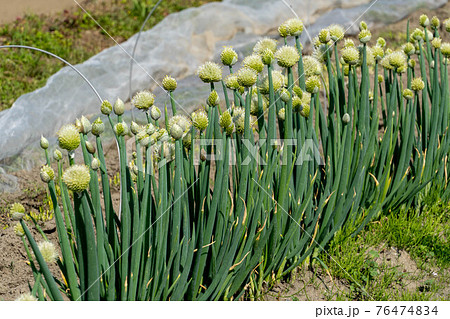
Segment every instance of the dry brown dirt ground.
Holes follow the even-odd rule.
[[[29,285],[33,284],[32,274],[21,238],[15,235],[13,229],[14,224],[6,214],[10,205],[15,202],[21,202],[28,211],[38,212],[46,195],[46,190],[39,177],[39,166],[29,171],[20,171],[13,174],[19,178],[20,191],[14,193],[0,194],[0,300],[13,300],[23,293],[29,291]],[[289,283],[285,282],[280,283],[264,294],[263,300],[326,300],[333,299],[338,295],[348,291],[348,282],[331,277],[330,275],[319,270],[303,267],[296,272]],[[441,8],[431,11],[426,9],[415,12],[409,17],[388,27],[384,27],[372,30],[374,40],[380,35],[385,36],[389,32],[393,40],[401,41],[400,33],[405,32],[407,19],[411,19],[411,27],[416,27],[419,15],[425,13],[431,16],[436,15],[442,20],[450,16],[450,2]],[[423,276],[413,261],[406,252],[401,252],[396,255],[392,252],[388,252],[379,256],[384,260],[400,266],[404,271],[419,276]],[[111,178],[118,172],[118,162],[115,147],[112,143],[106,150],[109,173]],[[58,241],[54,221],[49,221],[41,225],[49,240],[57,244]],[[410,279],[407,285],[409,290],[416,290],[417,283]],[[56,277],[58,276],[56,264],[51,269]],[[40,236],[35,229],[31,229],[36,239]],[[117,193],[114,199],[117,204],[119,199]]]

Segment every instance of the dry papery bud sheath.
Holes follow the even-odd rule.
[[[60,150],[56,149],[55,151],[54,149],[53,155],[53,159],[56,161],[60,161],[62,158],[62,154]]]
[[[342,121],[344,124],[348,124],[350,121],[350,115],[347,113],[345,113],[342,118]]]
[[[68,151],[72,151],[76,149],[80,144],[80,138],[79,131],[75,125],[71,124],[66,124],[68,125],[65,125],[57,132],[59,145],[62,149],[64,149]]]
[[[179,125],[175,123],[175,124],[172,125],[170,131],[171,137],[175,139],[176,140],[180,140],[178,139],[182,138],[184,133],[182,129]]]
[[[107,115],[109,115],[112,111],[112,106],[110,102],[106,100],[105,100],[102,102],[101,109],[102,114]]]
[[[89,185],[90,181],[90,176],[89,167],[85,165],[72,165],[64,172],[63,177],[63,181],[66,185],[68,189],[74,192],[81,192],[87,189]]]
[[[162,81],[163,88],[167,91],[171,92],[175,90],[177,87],[177,82],[174,78],[167,75],[166,75]]]
[[[80,128],[79,126],[80,133],[87,134],[91,131],[92,127],[92,126],[89,120],[84,116],[82,116],[80,120]]]
[[[47,139],[45,137],[41,136],[40,143],[40,147],[45,150],[46,149],[49,147],[49,143]]]
[[[99,117],[93,122],[91,131],[93,135],[98,136],[99,136],[104,132],[105,128],[105,126],[101,119]]]
[[[151,108],[150,112],[151,118],[155,121],[159,120],[161,116],[161,112],[159,108],[154,105]]]
[[[224,49],[222,51],[220,56],[221,60],[222,63],[227,66],[231,66],[235,64],[238,60],[238,55],[235,50],[231,47],[224,47]]]
[[[143,127],[136,123],[137,122],[132,121],[130,125],[130,129],[132,133],[132,134],[136,135],[139,132],[143,130]]]
[[[131,102],[137,109],[146,111],[147,110],[154,105],[155,97],[150,91],[146,91],[137,92],[132,99]]]
[[[113,109],[113,110],[116,115],[123,115],[125,110],[125,106],[123,101],[119,98],[118,98],[114,104]]]
[[[96,149],[92,143],[88,141],[86,141],[85,144],[87,150],[90,154],[94,154],[96,151]]]
[[[94,157],[91,162],[91,168],[94,170],[98,170],[98,169],[100,166],[100,161],[96,158]]]

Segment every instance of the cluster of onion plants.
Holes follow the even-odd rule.
[[[58,134],[59,147],[67,151],[67,158],[57,149],[53,155],[58,173],[53,172],[45,138],[41,142],[48,162],[41,170],[42,180],[47,183],[53,204],[61,254],[59,258],[42,244],[36,244],[25,222],[21,220],[16,232],[27,238],[35,257],[29,255],[36,281],[30,298],[57,300],[229,300],[257,296],[264,284],[283,278],[303,262],[323,249],[336,232],[348,222],[358,222],[362,226],[379,213],[415,203],[418,195],[435,186],[447,197],[449,103],[448,68],[450,45],[439,38],[440,23],[437,17],[420,16],[420,27],[407,34],[408,42],[400,49],[388,49],[383,38],[373,40],[365,22],[360,23],[359,43],[344,38],[344,29],[336,24],[322,30],[314,40],[314,52],[310,55],[303,54],[300,41],[303,25],[299,19],[289,19],[278,28],[283,44],[266,37],[255,45],[252,54],[244,58],[239,69],[232,69],[239,57],[231,47],[224,48],[221,54],[222,65],[209,61],[198,69],[199,78],[212,88],[205,105],[186,117],[177,107],[173,94],[178,84],[168,75],[162,83],[169,96],[173,115],[170,119],[166,107],[164,124],[152,93],[147,91],[137,93],[131,103],[146,115],[146,123],[123,122],[124,104],[118,99],[114,105],[105,100],[100,108],[113,129],[119,150],[120,176],[120,205],[114,205],[102,142],[105,125],[100,118],[91,123],[85,117],[61,128]],[[81,147],[83,164],[74,164],[74,150]],[[47,264],[56,260],[61,273],[51,274]],[[134,144],[134,152],[127,154],[126,144]],[[450,32],[450,21],[445,21],[443,28]]]

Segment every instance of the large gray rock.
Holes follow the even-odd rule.
[[[170,15],[153,28],[143,33],[135,56],[137,62],[134,66],[133,79],[131,85],[133,91],[148,88],[156,92],[158,97],[157,103],[161,106],[168,100],[159,86],[166,73],[179,79],[179,88],[175,91],[179,109],[188,112],[204,101],[208,87],[201,83],[194,75],[198,66],[207,60],[215,58],[223,45],[234,45],[241,55],[248,52],[252,45],[263,35],[276,35],[277,26],[288,18],[294,17],[293,10],[308,26],[302,40],[307,41],[306,33],[314,36],[319,29],[332,23],[339,23],[349,28],[355,20],[362,18],[371,24],[378,23],[389,23],[399,20],[420,6],[434,8],[444,4],[447,0],[380,0],[376,1],[362,0],[225,0],[219,3],[212,3]],[[36,145],[41,134],[48,137],[54,136],[58,128],[63,124],[71,121],[83,114],[98,114],[100,102],[96,96],[74,71],[66,67],[51,77],[45,87],[20,97],[9,110],[0,113],[0,160],[16,155],[32,144]],[[126,101],[129,96],[129,81],[130,55],[136,39],[136,35],[121,45],[109,48],[76,67],[94,84],[103,99],[115,100],[118,96]],[[349,30],[356,31],[357,23]],[[292,11],[288,8],[287,4],[291,5]]]

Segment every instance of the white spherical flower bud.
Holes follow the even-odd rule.
[[[222,68],[217,64],[213,62],[206,62],[198,68],[197,73],[199,77],[203,82],[207,83],[218,82],[222,80]]]
[[[306,77],[309,77],[315,75],[321,75],[323,71],[322,65],[316,58],[309,56],[305,56],[304,58],[303,56],[303,61],[304,73]]]
[[[403,52],[408,56],[410,56],[414,54],[415,52],[415,48],[414,44],[410,43],[410,42],[406,43],[402,46],[402,48]]]
[[[300,19],[294,18],[287,20],[285,23],[287,27],[288,32],[290,36],[299,36],[302,34],[304,26],[303,27],[303,23]]]
[[[331,39],[330,33],[328,29],[323,29],[319,32],[318,36],[319,40],[322,44],[327,44]]]
[[[278,115],[278,119],[282,121],[286,120],[285,119],[285,108],[281,108],[280,110],[279,108]]]
[[[274,58],[274,53],[271,49],[267,48],[261,53],[261,57],[262,61],[265,65],[271,65],[272,62]]]
[[[264,51],[269,50],[273,53],[275,53],[277,49],[277,41],[273,39],[266,37],[257,42],[254,47],[253,50],[253,52],[257,54],[262,55]]]
[[[170,132],[171,136],[176,140],[177,140],[183,137],[183,133],[184,133],[181,127],[177,124],[173,124],[171,127]]]
[[[193,126],[195,127],[200,131],[202,131],[206,129],[209,123],[208,118],[208,116],[205,111],[201,109],[191,114],[192,122]]]
[[[446,42],[445,42],[441,44],[441,53],[442,53],[444,57],[449,58],[450,58],[450,43]]]
[[[237,80],[240,86],[246,87],[250,87],[254,85],[256,82],[257,78],[257,74],[255,70],[247,67],[245,67],[238,70],[237,75]]]
[[[344,124],[348,124],[350,121],[350,115],[347,113],[345,113],[342,117],[342,121]]]
[[[346,47],[341,51],[341,55],[345,63],[351,65],[356,65],[359,61],[359,50],[354,47]]]
[[[40,147],[45,150],[46,149],[49,147],[49,143],[47,139],[41,135],[40,143]]]
[[[124,122],[120,122],[114,125],[114,131],[117,136],[124,136],[128,134],[128,127],[126,123]]]
[[[105,115],[109,115],[112,111],[112,106],[110,102],[106,100],[104,100],[101,105],[101,113]]]
[[[65,125],[57,132],[59,145],[62,149],[65,149],[69,151],[75,150],[80,144],[80,137],[79,132],[76,126],[71,124],[67,124],[69,125]]]
[[[421,30],[417,28],[410,34],[410,40],[411,42],[418,41],[423,41],[425,38],[424,32]]]
[[[227,66],[231,66],[235,64],[238,60],[238,55],[235,50],[231,47],[224,47],[224,48],[221,53],[220,57],[223,64]]]
[[[225,79],[225,84],[227,88],[234,90],[236,90],[240,88],[240,86],[238,82],[237,77],[235,74],[229,74]]]
[[[23,293],[25,294],[21,294],[17,299],[14,300],[17,301],[38,301],[38,299],[34,296],[29,293]]]
[[[375,46],[371,48],[372,53],[374,57],[377,61],[379,61],[383,58],[384,54],[384,49],[378,46]]]
[[[105,126],[101,119],[99,118],[98,118],[93,122],[91,131],[93,135],[98,136],[99,136],[104,132]]]
[[[170,92],[175,90],[177,87],[177,82],[174,78],[167,75],[166,75],[162,81],[162,85],[165,90]],[[153,103],[152,104],[153,106]]]
[[[425,85],[424,80],[423,82],[422,78],[414,78],[411,82],[411,89],[416,92],[420,91],[424,89]]]
[[[243,66],[246,67],[250,68],[254,70],[258,73],[262,72],[264,65],[260,55],[254,54],[253,53],[252,55],[245,57],[242,63]]]
[[[41,179],[44,183],[48,183],[52,180],[53,180],[55,174],[54,173],[53,169],[47,165],[45,165],[41,167],[40,171],[40,175]]]
[[[346,39],[345,38],[344,43],[343,47],[345,48],[350,47],[355,47],[355,45],[352,39]]]
[[[408,65],[410,68],[414,68],[416,65],[416,61],[413,59],[409,59],[408,61]]]
[[[344,28],[342,26],[335,24],[332,25],[328,27],[328,28],[330,35],[331,40],[337,42],[343,39],[345,34]]]
[[[282,88],[280,91],[280,98],[283,102],[287,103],[290,100],[291,96],[290,92],[285,88]]]
[[[25,215],[25,209],[23,205],[19,203],[15,203],[11,205],[10,210],[9,212],[12,219],[13,220],[18,221],[22,219]]]
[[[277,60],[278,65],[282,67],[288,68],[293,66],[299,61],[300,57],[296,48],[289,46],[285,45],[277,50],[275,54],[275,56]]]
[[[444,27],[447,32],[450,32],[450,19],[446,19],[445,21],[444,19],[443,25],[444,23]]]
[[[132,104],[138,109],[146,111],[147,110],[151,107],[153,106],[155,99],[155,95],[148,91],[142,91],[135,94],[131,101]]]
[[[308,78],[305,83],[306,89],[307,92],[311,94],[315,93],[319,93],[318,92],[321,87],[321,85],[320,80],[318,76],[312,76]]]
[[[282,38],[286,38],[289,34],[289,30],[288,27],[286,23],[281,24],[278,28],[278,32],[279,34]]]
[[[22,226],[19,221],[19,223],[16,223],[16,224],[13,229],[13,230],[15,234],[16,235],[20,237],[23,237],[25,234],[24,230]]]
[[[440,38],[434,38],[431,42],[432,45],[435,49],[439,49],[441,47],[442,39]]]
[[[50,263],[51,263],[55,262],[58,257],[58,256],[55,245],[52,243],[48,241],[43,241],[39,243],[38,242],[38,247],[41,254],[45,262]]]
[[[74,192],[81,192],[87,189],[89,185],[90,181],[90,176],[89,167],[85,165],[72,165],[64,172],[63,176],[63,180],[66,185],[68,189]]]
[[[53,153],[53,157],[55,161],[60,161],[62,158],[62,154],[60,150],[56,149]]]
[[[393,68],[397,68],[396,69],[406,65],[407,63],[407,56],[401,51],[395,51],[389,55],[389,63]]]
[[[116,115],[123,115],[123,114],[125,110],[125,106],[123,101],[119,98],[118,97],[115,103],[114,102],[113,110]]]
[[[386,42],[384,38],[380,37],[377,40],[376,45],[380,47],[385,48],[386,44]]]
[[[365,29],[361,30],[358,36],[361,43],[368,43],[371,39],[371,33],[368,29]]]
[[[439,17],[433,16],[431,20],[431,24],[432,28],[436,30],[437,29],[440,27],[440,20],[437,18]]]
[[[419,17],[419,22],[422,27],[424,27],[424,28],[429,26],[430,25],[430,21],[427,15],[423,14]]]
[[[409,100],[413,99],[414,95],[413,91],[409,89],[405,89],[402,94],[405,99]]]

